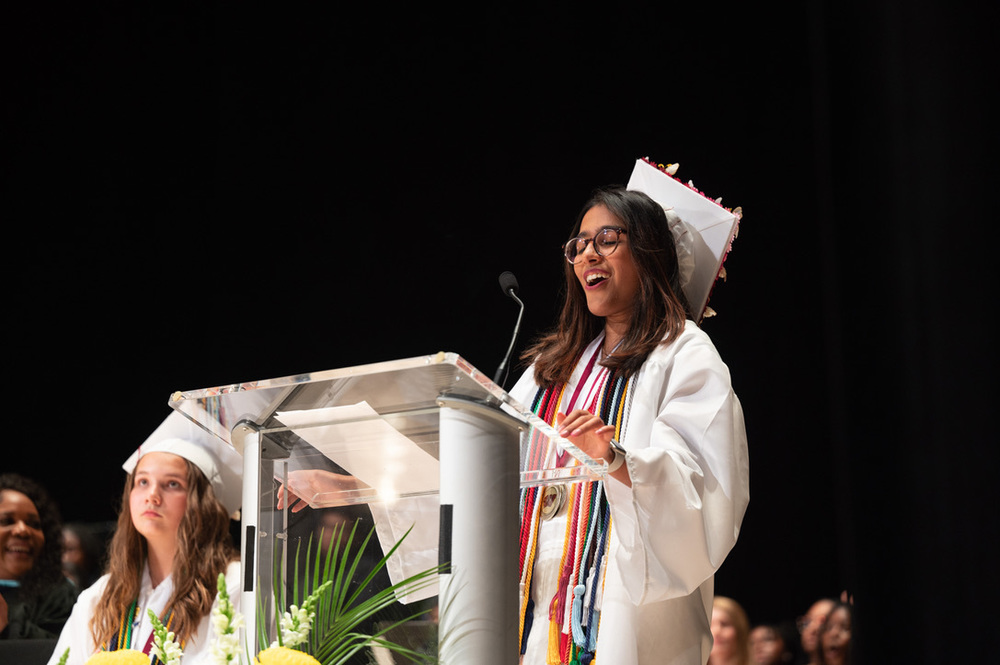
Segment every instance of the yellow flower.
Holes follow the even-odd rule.
[[[150,657],[146,654],[138,650],[130,649],[110,651],[104,651],[98,652],[93,655],[86,661],[85,665],[149,665]]]
[[[266,648],[258,654],[257,661],[258,665],[321,665],[318,661],[310,655],[303,652],[280,646]]]

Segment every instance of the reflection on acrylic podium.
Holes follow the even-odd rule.
[[[377,560],[399,542],[377,584],[395,583],[417,573],[440,567],[429,585],[397,595],[401,616],[423,611],[418,619],[392,629],[385,637],[418,651],[435,650],[445,665],[471,663],[515,664],[518,657],[518,510],[520,488],[601,479],[607,466],[586,456],[461,357],[451,352],[427,356],[172,394],[170,405],[238,449],[244,456],[243,508],[241,517],[243,584],[241,602],[248,653],[255,654],[276,638],[273,588],[292,588],[302,574],[301,564],[311,538],[328,537],[334,525],[356,522],[374,527],[373,554],[361,553],[362,561]],[[278,493],[288,486],[310,507],[293,513],[286,502],[278,509]],[[375,646],[370,659],[380,663],[408,662]],[[365,630],[392,625],[392,618],[381,617]]]

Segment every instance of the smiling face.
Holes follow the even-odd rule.
[[[627,231],[619,235],[619,245],[610,256],[602,256],[595,251],[593,242],[589,243],[573,267],[577,278],[585,294],[589,311],[595,316],[602,317],[609,323],[629,324],[640,286],[637,268],[630,249]],[[604,205],[597,205],[588,210],[582,220],[578,237],[592,239],[604,228],[625,226]]]
[[[152,452],[143,456],[135,468],[129,502],[132,521],[137,531],[149,541],[154,542],[176,543],[178,531],[187,506],[188,484],[188,463],[180,456],[163,452]]]
[[[1,490],[0,495],[0,579],[9,580],[19,580],[30,571],[41,553],[45,540],[40,517],[35,505],[29,497],[20,492],[12,490]]]

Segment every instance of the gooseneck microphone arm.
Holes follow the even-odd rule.
[[[493,382],[503,388],[503,382],[506,379],[505,374],[508,362],[515,345],[519,332],[524,311],[524,303],[517,297],[518,283],[516,277],[510,271],[504,271],[499,278],[499,283],[504,294],[512,298],[519,306],[519,312],[510,345],[494,377]]]

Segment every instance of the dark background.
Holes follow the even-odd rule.
[[[704,324],[730,368],[745,409],[751,450],[752,499],[739,542],[717,577],[717,592],[738,599],[754,623],[798,616],[817,597],[852,592],[858,613],[857,640],[867,662],[953,662],[995,653],[997,525],[993,260],[996,192],[994,11],[963,2],[808,2],[785,4],[661,3],[594,9],[568,3],[433,7],[269,6],[204,2],[155,9],[123,2],[6,7],[2,132],[8,406],[3,466],[46,482],[69,520],[112,520],[123,480],[120,463],[166,414],[169,393],[449,350],[492,375],[509,343],[518,307],[497,288],[498,273],[513,270],[527,307],[520,347],[553,321],[561,277],[559,247],[592,187],[627,181],[636,157],[680,163],[679,177],[745,211],[743,224],[711,303],[720,315]]]

